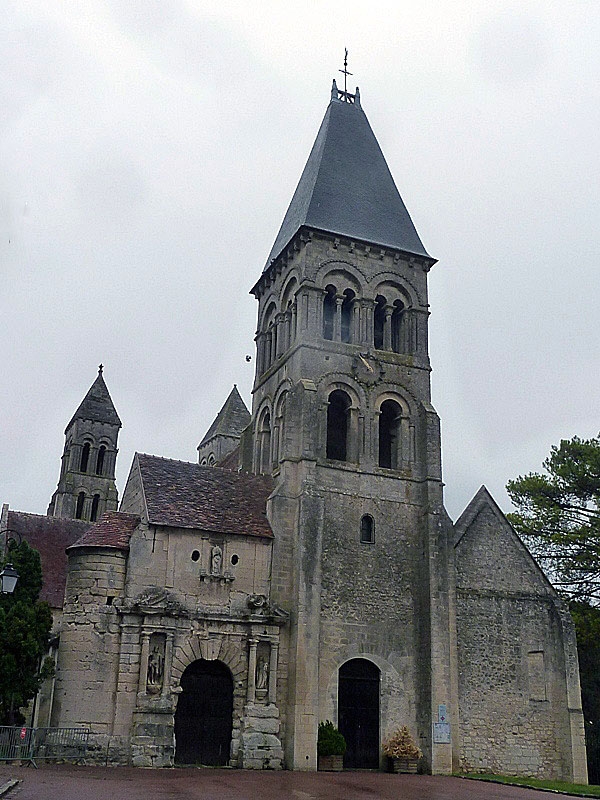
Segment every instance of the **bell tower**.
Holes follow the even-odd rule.
[[[383,737],[403,723],[416,733],[431,772],[451,772],[451,744],[433,742],[432,728],[440,705],[453,709],[449,631],[448,572],[448,522],[443,508],[439,420],[430,400],[427,275],[435,260],[425,251],[361,105],[359,91],[339,90],[334,80],[329,106],[263,272],[252,291],[258,301],[257,352],[252,415],[255,472],[272,474],[276,483],[267,512],[275,534],[272,579],[273,601],[292,611],[289,637],[280,707],[287,708],[286,760],[291,769],[316,769],[317,723],[332,718],[347,739],[346,767],[378,767]]]
[[[96,521],[104,511],[117,509],[118,497],[115,480],[117,442],[121,423],[103,378],[103,366],[100,365],[97,377],[65,429],[65,442],[58,485],[49,505],[47,516]]]

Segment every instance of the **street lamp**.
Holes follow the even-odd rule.
[[[17,571],[12,564],[8,563],[0,572],[1,590],[1,594],[13,594],[19,575]]]

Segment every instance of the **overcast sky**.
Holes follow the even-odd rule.
[[[57,482],[66,424],[104,363],[105,378],[122,422],[117,486],[122,493],[134,450],[195,462],[196,447],[235,382],[249,405],[252,382],[256,301],[247,293],[261,272],[327,106],[331,84],[349,48],[350,89],[360,85],[362,103],[426,249],[440,261],[430,273],[430,344],[434,403],[441,418],[447,509],[455,519],[483,482],[507,511],[506,480],[535,469],[560,438],[596,436],[600,427],[599,258],[600,5],[597,0],[406,0],[402,2],[276,2],[176,0],[78,0],[74,2],[3,0],[0,30],[0,368],[0,500],[19,510],[44,513]]]

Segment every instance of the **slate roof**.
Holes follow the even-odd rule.
[[[8,524],[9,536],[13,535],[17,541],[19,536],[40,553],[43,581],[40,599],[47,601],[53,608],[61,608],[63,604],[68,561],[65,550],[80,538],[90,526],[89,522],[78,520],[57,518],[8,510]]]
[[[100,368],[97,377],[65,429],[65,434],[76,419],[81,419],[99,422],[106,422],[121,427],[121,422],[113,403],[102,375],[102,368]]]
[[[273,485],[271,479],[265,476],[259,476],[148,455],[136,453],[149,522],[153,524],[196,529],[227,534],[238,534],[271,538],[273,534],[266,516],[266,502]]]
[[[81,538],[71,545],[68,549],[84,547],[105,547],[128,551],[130,538],[140,521],[140,517],[136,515],[113,511],[106,511],[96,523],[91,524]]]
[[[333,88],[332,97],[305,167],[267,261],[266,269],[282,251],[302,226],[306,226],[430,258],[423,245],[399,193],[381,150],[365,114],[359,104],[332,98],[339,93]]]
[[[197,450],[213,438],[219,435],[239,438],[242,432],[250,422],[251,416],[243,400],[240,395],[236,385],[234,384],[233,388],[220,411],[200,443]]]

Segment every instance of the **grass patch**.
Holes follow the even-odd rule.
[[[504,784],[521,786],[573,795],[591,797],[600,797],[600,785],[590,785],[576,784],[553,780],[543,780],[530,778],[489,774],[468,773],[461,776],[463,777],[475,780],[491,781]]]

